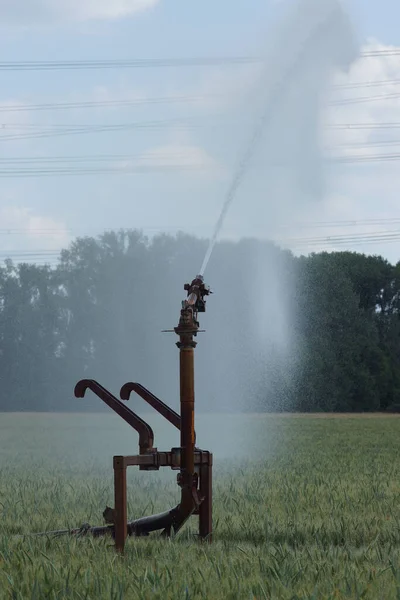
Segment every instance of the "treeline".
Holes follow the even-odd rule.
[[[400,405],[400,266],[391,264],[381,257],[347,252],[318,254],[297,258],[269,243],[244,240],[237,243],[222,242],[216,246],[205,280],[216,293],[208,299],[206,315],[201,315],[201,324],[208,332],[199,335],[196,353],[196,389],[198,409],[218,411],[377,411],[396,410]],[[103,407],[94,397],[76,400],[72,394],[76,381],[84,377],[94,378],[117,394],[121,385],[128,380],[140,381],[173,406],[178,407],[178,354],[173,333],[160,333],[177,325],[184,283],[193,278],[205,252],[206,242],[183,234],[176,236],[160,235],[148,241],[139,231],[106,232],[99,238],[80,238],[62,253],[57,268],[7,262],[0,269],[0,411],[99,410]]]

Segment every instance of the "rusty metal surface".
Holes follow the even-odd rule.
[[[114,472],[114,500],[115,504],[114,511],[115,537],[115,545],[117,552],[123,552],[127,535],[127,495],[126,472],[126,466],[122,456],[114,456],[113,462]]]
[[[180,349],[180,390],[181,412],[181,419],[182,423],[181,430],[181,466],[182,474],[185,479],[185,483],[190,483],[194,473],[194,448],[195,444],[194,435],[194,350],[190,347],[182,346]]]
[[[206,465],[201,465],[199,470],[200,476],[200,494],[202,498],[202,501],[199,508],[199,534],[200,538],[210,543],[212,542],[212,454],[210,463]]]
[[[139,445],[141,453],[149,452],[153,451],[154,435],[152,428],[141,418],[107,390],[94,380],[85,379],[78,382],[75,387],[74,393],[76,397],[83,398],[88,388],[94,393],[115,412],[120,416],[133,428],[139,433]]]
[[[125,467],[132,466],[139,466],[160,468],[161,467],[169,467],[173,469],[180,469],[181,467],[180,457],[176,451],[178,449],[173,449],[170,451],[161,452],[159,451],[145,455],[137,455],[118,457],[124,460]],[[195,466],[208,465],[212,465],[212,454],[207,451],[197,450],[194,454],[194,462]]]
[[[133,391],[137,394],[180,431],[181,427],[181,416],[172,409],[139,383],[129,382],[122,386],[120,393],[121,400],[129,400],[131,392]]]
[[[187,298],[186,303],[190,306],[194,306],[197,312],[205,312],[205,306],[206,304],[205,297],[212,293],[210,289],[205,286],[203,276],[198,274],[195,279],[189,284],[185,284],[184,288],[187,293]]]

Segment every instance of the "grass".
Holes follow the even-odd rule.
[[[341,599],[400,600],[400,417],[305,417],[261,416],[198,418],[198,442],[215,453],[214,494],[214,543],[210,546],[195,541],[195,517],[176,539],[164,542],[157,537],[128,540],[125,558],[115,556],[110,539],[17,537],[28,532],[78,526],[87,520],[93,525],[102,523],[101,514],[107,504],[112,505],[112,454],[137,453],[137,437],[113,415],[22,415],[2,414],[0,426],[0,598],[29,599],[83,598],[96,600],[139,599],[203,599],[212,600],[263,599]],[[129,516],[134,518],[168,508],[178,500],[175,472],[139,473],[133,469],[129,474]],[[178,443],[159,425],[155,440],[161,450]],[[225,447],[217,438],[224,435]]]

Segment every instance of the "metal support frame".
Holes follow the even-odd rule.
[[[180,337],[176,345],[180,351],[180,415],[138,383],[130,382],[123,385],[120,391],[121,400],[129,400],[132,390],[137,394],[180,431],[180,447],[162,453],[154,447],[154,436],[152,427],[96,381],[88,379],[80,380],[75,387],[75,397],[84,397],[88,388],[139,433],[139,456],[113,456],[114,482],[114,497],[115,507],[111,511],[111,526],[90,528],[89,526],[71,532],[89,532],[97,536],[111,533],[115,539],[116,551],[124,553],[126,538],[130,535],[148,535],[151,531],[162,530],[162,535],[167,536],[177,533],[192,515],[199,515],[199,538],[212,542],[212,470],[213,458],[212,453],[195,448],[196,438],[194,424],[194,351],[196,344],[194,338],[200,330],[197,320],[197,313],[206,311],[204,297],[211,292],[205,287],[201,276],[197,276],[190,284],[186,284],[184,288],[188,292],[187,299],[183,302],[178,326],[173,331]],[[180,503],[175,507],[163,513],[128,522],[127,495],[127,470],[128,466],[139,466],[139,470],[157,470],[162,467],[169,467],[174,470],[179,470],[177,482],[181,489]]]
[[[130,456],[114,456],[113,460],[114,474],[114,484],[115,546],[117,551],[123,553],[127,536],[135,535],[146,535],[150,532],[161,529],[164,536],[168,536],[173,533],[177,533],[191,515],[199,515],[199,538],[211,542],[212,530],[212,453],[201,451],[195,452],[195,466],[199,472],[200,493],[202,500],[197,508],[193,502],[188,511],[183,513],[180,505],[164,513],[143,518],[129,523],[127,512],[127,466],[143,466],[147,469],[157,469],[164,466],[179,470],[179,454],[173,450],[170,452],[156,452],[151,457],[142,455]]]

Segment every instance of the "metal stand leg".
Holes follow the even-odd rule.
[[[202,465],[200,469],[200,495],[205,498],[201,503],[199,509],[199,535],[201,539],[204,539],[211,544],[212,538],[212,464],[208,465]]]
[[[115,519],[115,545],[117,552],[124,553],[125,542],[127,535],[127,492],[126,471],[126,467],[124,459],[122,456],[115,456],[113,460],[114,474]]]

